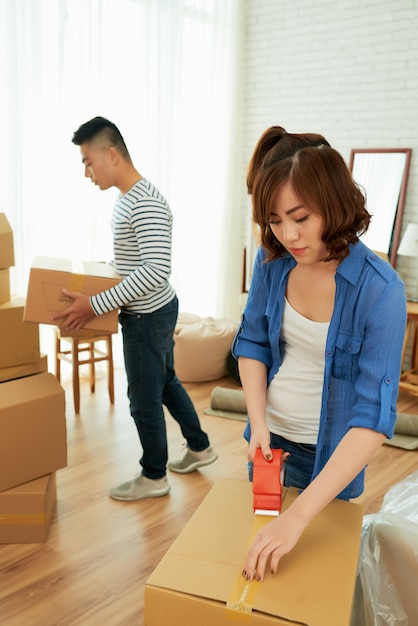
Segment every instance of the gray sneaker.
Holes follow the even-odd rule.
[[[170,489],[166,476],[160,479],[154,480],[148,478],[139,473],[134,479],[121,484],[111,489],[109,494],[111,498],[123,501],[131,501],[140,500],[148,498],[154,498],[163,496],[169,493]]]
[[[218,456],[212,449],[210,446],[202,451],[197,452],[192,450],[187,445],[185,455],[180,459],[168,463],[168,469],[174,472],[181,473],[190,473],[201,467],[206,466],[217,460]]]

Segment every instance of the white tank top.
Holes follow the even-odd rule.
[[[266,417],[270,432],[280,435],[291,441],[316,445],[319,426],[325,359],[325,348],[329,322],[317,322],[310,320],[299,313],[285,300],[284,312],[281,330],[281,338],[284,345],[284,353],[282,363],[278,372],[268,387]]]

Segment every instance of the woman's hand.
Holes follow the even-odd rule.
[[[281,557],[291,551],[305,529],[313,518],[352,481],[367,464],[377,450],[385,440],[385,435],[369,429],[361,428],[351,428],[345,435],[324,467],[316,477],[278,518],[268,524],[258,533],[248,553],[243,569],[243,576],[249,581],[255,576],[258,581],[262,581],[270,557],[270,571],[275,574]]]
[[[291,507],[288,510],[282,513],[275,519],[264,527],[258,532],[252,545],[247,555],[243,568],[242,574],[247,581],[251,581],[255,577],[257,581],[261,582],[264,578],[266,569],[270,559],[270,570],[272,574],[276,573],[279,562],[282,557],[293,549],[304,530],[306,526],[299,520],[295,519],[291,512]]]
[[[266,424],[255,429],[251,429],[251,436],[249,444],[248,453],[248,460],[253,462],[255,455],[257,449],[260,448],[264,458],[268,461],[273,458],[270,445],[270,433]]]

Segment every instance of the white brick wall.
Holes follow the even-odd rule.
[[[278,124],[293,132],[321,132],[348,162],[351,148],[411,147],[413,151],[403,226],[403,231],[409,221],[418,222],[418,0],[246,0],[243,102],[244,111],[242,180],[243,246],[248,220],[248,200],[244,191],[245,171],[256,140],[268,126]],[[418,259],[413,260],[398,258],[398,269],[412,285],[418,278]]]

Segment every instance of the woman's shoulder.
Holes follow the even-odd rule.
[[[354,277],[358,273],[359,275],[368,268],[373,273],[377,273],[385,282],[400,281],[402,282],[399,275],[390,263],[380,256],[378,252],[372,250],[366,246],[363,242],[360,241],[355,244],[350,246],[350,253],[346,260],[346,271]]]
[[[370,253],[367,257],[367,261],[370,266],[385,282],[389,283],[398,282],[403,285],[403,281],[393,266],[376,252],[370,250]]]

